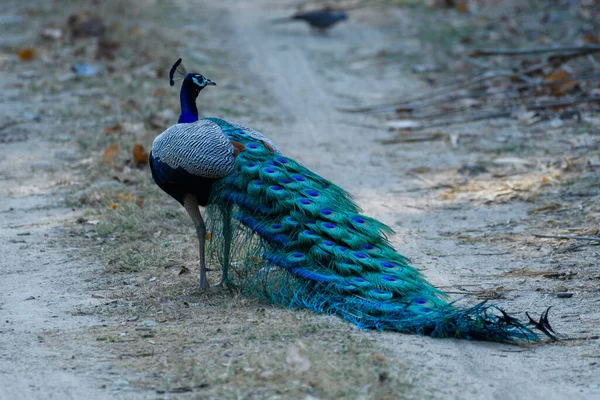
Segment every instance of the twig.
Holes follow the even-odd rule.
[[[352,108],[336,108],[340,111],[345,112],[376,112],[386,110],[393,110],[400,106],[434,98],[443,94],[467,87],[502,76],[512,76],[515,74],[511,71],[495,71],[493,72],[487,72],[473,79],[445,86],[436,90],[431,91],[422,95],[413,97],[413,98],[402,101],[398,101],[371,106]]]
[[[26,122],[27,121],[10,121],[5,123],[1,125],[0,126],[0,131],[4,130],[6,128]]]
[[[554,107],[561,106],[565,106],[589,102],[600,102],[600,96],[592,96],[590,97],[585,97],[568,100],[555,101],[551,102],[547,102],[540,104],[532,104],[526,105],[527,110],[537,110]]]
[[[480,49],[476,50],[469,55],[472,57],[502,55],[510,55],[508,56],[517,55],[535,54],[548,53],[584,53],[588,54],[596,52],[600,52],[600,45],[587,45],[585,46],[553,47],[544,47],[524,49]]]
[[[568,235],[557,235],[537,234],[533,234],[533,236],[541,238],[545,238],[564,239],[581,240],[600,241],[600,236],[590,236]]]

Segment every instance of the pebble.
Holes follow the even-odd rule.
[[[565,292],[560,292],[556,294],[558,298],[571,298],[573,295],[573,293]]]

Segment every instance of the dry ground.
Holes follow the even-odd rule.
[[[598,115],[586,115],[583,122],[524,124],[509,118],[441,129],[440,140],[384,145],[378,141],[393,135],[385,129],[364,128],[382,122],[381,117],[342,113],[336,107],[379,101],[431,90],[425,79],[411,72],[412,64],[443,63],[443,46],[450,46],[473,28],[469,19],[450,10],[389,6],[352,11],[351,20],[325,37],[311,33],[304,25],[271,26],[267,19],[288,14],[293,5],[276,1],[148,1],[77,4],[73,2],[12,2],[0,16],[2,76],[0,102],[0,366],[1,398],[498,398],[591,398],[600,396],[600,272],[597,248],[590,243],[579,248],[561,240],[533,238],[532,233],[596,234],[598,224]],[[521,318],[527,310],[536,315],[551,305],[551,323],[568,340],[520,346],[425,338],[418,336],[360,331],[334,317],[274,308],[233,292],[192,293],[196,278],[196,246],[189,221],[180,206],[152,185],[148,169],[133,166],[131,151],[136,142],[148,148],[153,138],[177,118],[177,89],[168,87],[165,73],[177,56],[219,84],[199,97],[200,113],[246,123],[266,133],[289,155],[353,193],[366,212],[395,228],[394,244],[436,285],[472,303],[489,298]],[[95,60],[97,38],[42,40],[38,34],[48,27],[64,28],[69,15],[89,9],[101,14],[107,27],[106,38],[121,43],[114,60]],[[100,69],[93,77],[77,77],[69,70],[75,63],[88,63]],[[33,60],[24,63],[9,55],[30,45],[38,50]],[[466,163],[486,166],[470,176]],[[120,146],[113,157],[102,152],[114,144]],[[208,277],[216,282],[218,270]]]

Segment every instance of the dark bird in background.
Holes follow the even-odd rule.
[[[313,28],[317,29],[324,32],[332,27],[338,22],[348,19],[347,14],[343,11],[337,11],[330,8],[325,8],[320,10],[315,10],[303,12],[299,12],[289,17],[274,20],[273,23],[282,23],[298,21],[303,21],[309,24]]]
[[[183,80],[180,93],[181,111],[179,123],[170,127],[153,141],[150,163],[153,178],[157,185],[183,205],[195,224],[200,254],[200,288],[207,287],[206,258],[222,265],[222,284],[233,283],[243,291],[283,306],[305,308],[318,312],[337,315],[363,328],[423,334],[434,336],[499,341],[537,340],[538,336],[520,322],[495,306],[482,303],[465,309],[447,301],[447,295],[434,287],[392,247],[387,237],[394,232],[388,226],[363,214],[349,193],[285,155],[264,135],[240,124],[216,118],[198,119],[196,99],[200,91],[215,83],[198,73],[187,73],[179,60],[171,69],[171,86],[175,75]],[[546,312],[535,326],[551,336]],[[205,207],[206,225],[198,206]]]

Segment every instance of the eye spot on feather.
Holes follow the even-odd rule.
[[[324,241],[323,244],[328,247],[332,247],[335,246],[335,243],[331,241]]]
[[[253,184],[255,186],[261,186],[265,183],[259,180],[256,181],[254,181]]]
[[[333,214],[333,211],[328,209],[322,209],[321,212],[323,215],[328,216]]]
[[[301,182],[305,182],[306,180],[303,176],[299,175],[294,175],[293,177],[296,181]]]
[[[285,177],[287,178],[283,178],[280,180],[280,184],[281,183],[285,185],[292,183],[293,181],[292,179]]]
[[[343,252],[347,251],[347,248],[342,246],[338,246],[338,250],[341,252]],[[346,261],[345,263],[347,263]]]
[[[276,170],[272,168],[265,168],[264,171],[265,172],[269,174],[272,174],[276,172]]]
[[[257,166],[257,163],[251,162],[247,164],[247,168],[248,167],[252,168]]]
[[[364,224],[366,222],[363,218],[357,217],[353,217],[352,220],[360,224]]]
[[[381,266],[385,268],[395,268],[396,266],[395,264],[388,262],[385,262],[381,263]]]
[[[366,257],[368,256],[363,253],[359,252],[355,252],[354,255],[356,257],[360,259],[363,259],[368,258]]]
[[[303,232],[305,233],[305,234],[309,236],[318,236],[315,233],[309,230],[307,230]]]
[[[285,158],[279,157],[275,159],[277,160],[276,161],[282,164],[287,164],[288,162]]]
[[[393,277],[389,276],[384,276],[383,279],[390,282],[394,282],[398,280],[397,279]]]
[[[277,230],[281,229],[283,227],[279,224],[273,224],[271,227],[272,229]]]
[[[279,186],[271,186],[270,189],[274,191],[279,191],[283,190],[283,188]]]
[[[303,198],[299,200],[300,204],[305,205],[313,204],[312,203],[312,201]]]
[[[383,291],[378,289],[376,289],[372,290],[373,293],[378,294],[383,294],[387,293]]]
[[[414,303],[419,304],[425,304],[427,301],[424,299],[418,298],[420,299],[416,299],[415,298]]]
[[[268,161],[267,164],[273,166],[278,166],[276,165],[278,164],[273,161]]]
[[[323,226],[328,229],[332,229],[336,227],[336,225],[332,223],[325,223]]]
[[[253,149],[257,149],[258,147],[259,146],[253,143],[251,143],[247,145],[248,148]]]
[[[298,258],[302,258],[305,256],[301,253],[295,253],[291,256],[298,259]]]
[[[361,247],[366,250],[372,250],[376,247],[370,244],[365,244],[367,245],[362,245]]]
[[[306,193],[307,194],[312,197],[318,197],[319,195],[319,193],[313,190],[307,190]]]
[[[359,277],[355,277],[353,280],[353,281],[361,283],[365,282],[367,281],[363,278]]]

